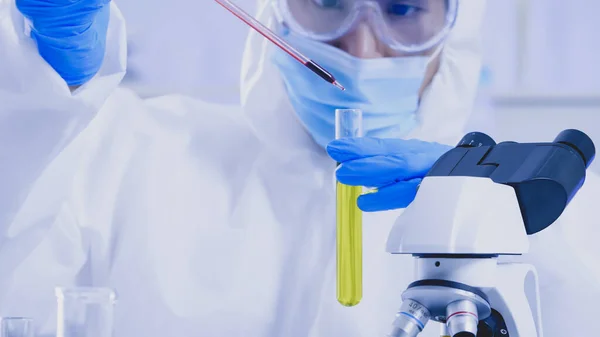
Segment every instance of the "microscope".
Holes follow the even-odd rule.
[[[502,257],[526,254],[529,248],[528,237],[545,229],[557,220],[584,182],[587,169],[595,157],[595,146],[587,135],[577,130],[564,130],[550,143],[527,143],[503,142],[498,144],[486,134],[475,132],[467,134],[457,146],[442,156],[423,179],[413,202],[395,222],[387,241],[387,252],[394,254],[412,254],[415,262],[415,279],[402,294],[402,305],[396,316],[389,337],[416,337],[431,320],[440,323],[442,337],[543,337],[537,272],[534,267],[526,264],[501,262]]]

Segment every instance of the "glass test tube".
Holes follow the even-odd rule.
[[[34,337],[33,319],[24,317],[0,317],[0,337]]]
[[[362,192],[362,186],[349,186],[337,182],[336,189],[336,214],[337,246],[337,298],[339,303],[345,306],[353,306],[358,304],[362,298],[362,213],[357,205],[357,200]],[[335,112],[336,122],[335,127],[336,139],[352,137],[362,137],[363,130],[362,123],[362,111],[357,109],[339,109]]]
[[[57,332],[56,337],[113,337],[113,332],[114,306],[116,299],[116,294],[112,289],[106,288],[82,287],[76,287],[74,288],[56,288],[55,292],[58,304],[57,317]]]

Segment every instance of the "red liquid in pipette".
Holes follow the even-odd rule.
[[[214,0],[249,26],[273,43],[292,57],[312,71],[314,73],[326,81],[332,84],[341,90],[345,90],[345,88],[336,80],[334,76],[316,63],[300,53],[280,38],[274,33],[236,5],[228,0]]]

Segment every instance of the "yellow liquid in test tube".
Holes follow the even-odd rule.
[[[348,186],[337,182],[336,189],[336,232],[337,274],[337,298],[339,303],[345,306],[355,306],[361,301],[363,293],[362,270],[363,265],[362,246],[362,213],[357,205],[357,200],[362,192],[362,186]],[[336,114],[336,139],[345,138],[362,137],[362,111],[354,109],[337,109]]]
[[[337,182],[336,218],[337,232],[337,298],[340,304],[347,306],[353,306],[358,304],[362,298],[362,213],[356,203],[358,198],[362,192],[362,187],[358,186],[349,186]]]

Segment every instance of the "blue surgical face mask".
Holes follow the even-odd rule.
[[[424,80],[427,66],[432,57],[400,57],[394,58],[360,59],[330,45],[288,34],[284,37],[290,44],[334,75],[338,81],[347,89],[343,91],[326,82],[288,55],[278,49],[274,53],[274,62],[279,69],[287,90],[289,98],[298,118],[317,143],[323,147],[335,138],[335,109],[361,109],[363,113],[363,128],[365,136],[385,138],[403,138],[418,125],[416,115],[419,104],[419,90]]]

